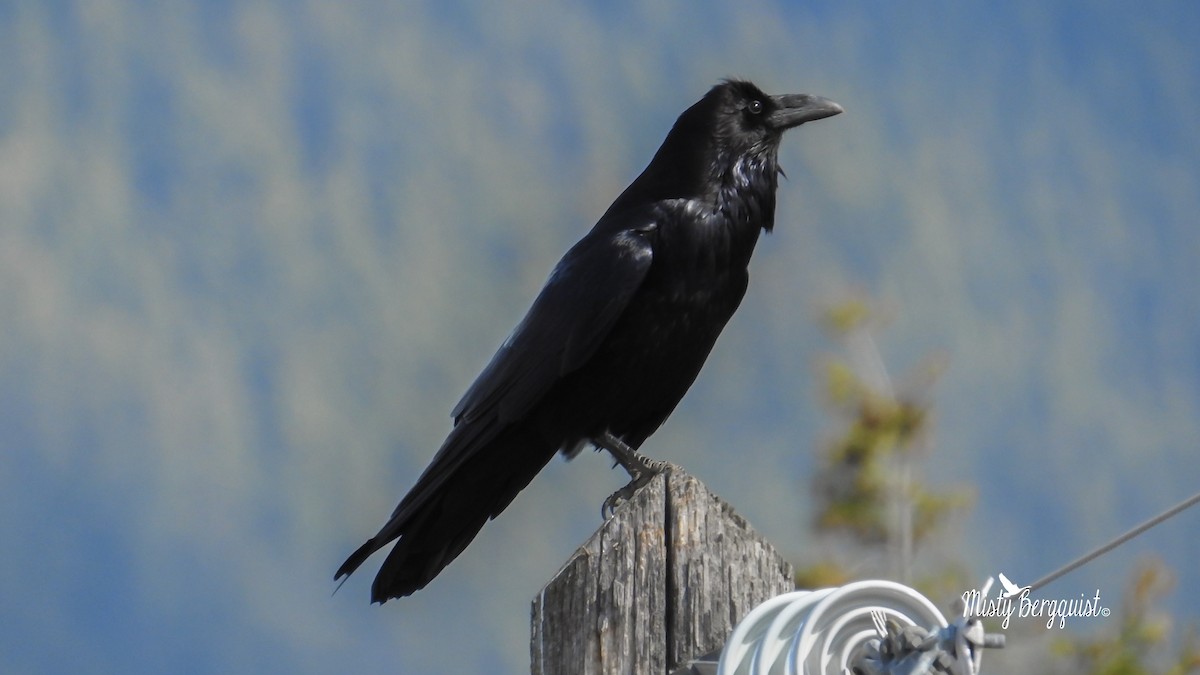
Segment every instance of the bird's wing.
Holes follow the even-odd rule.
[[[382,529],[344,561],[335,578],[349,575],[376,550],[421,524],[413,522],[466,463],[479,459],[479,451],[489,446],[544,397],[560,378],[585,364],[608,334],[643,281],[651,264],[654,223],[649,218],[637,221],[644,224],[615,231],[598,226],[570,250],[559,263],[524,319],[507,339],[452,412],[456,426],[410,492],[406,494]],[[499,494],[485,509],[489,517],[504,507],[516,492]],[[446,544],[420,544],[446,553],[458,542],[465,546],[481,522],[462,539]],[[419,588],[462,548],[447,554],[415,588]],[[504,488],[506,481],[492,481],[492,491]]]
[[[573,247],[556,266],[530,310],[453,410],[452,415],[456,425],[493,414],[501,425],[520,419],[539,401],[560,378],[582,366],[595,352],[642,283],[651,264],[654,223],[648,220],[641,225],[614,231],[597,228]]]

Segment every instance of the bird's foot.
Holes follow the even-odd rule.
[[[614,515],[617,508],[622,504],[630,500],[634,494],[641,486],[636,484],[636,481],[631,481],[630,483],[614,492],[603,501],[601,511],[602,521],[606,521]]]
[[[643,473],[615,492],[605,499],[602,505],[602,520],[607,520],[612,517],[619,506],[632,499],[636,492],[647,484],[660,473],[676,468],[673,464],[666,462],[654,462],[655,465],[662,465],[654,471]]]
[[[659,474],[677,468],[673,463],[651,459],[639,453],[623,441],[606,430],[603,435],[593,440],[597,445],[609,451],[616,463],[622,466],[630,476],[630,482],[605,499],[602,506],[602,519],[606,520],[611,517],[619,505],[631,499],[636,492]]]

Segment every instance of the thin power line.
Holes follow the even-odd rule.
[[[1041,578],[1029,586],[1031,591],[1038,589],[1132,539],[1142,533],[1200,502],[1200,492],[1162,513],[1140,524],[1106,544],[1088,553],[1057,570]]]

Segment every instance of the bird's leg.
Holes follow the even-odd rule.
[[[606,429],[600,436],[592,439],[597,446],[606,450],[613,456],[614,460],[626,470],[631,479],[629,483],[609,496],[602,505],[602,520],[611,516],[619,504],[630,499],[636,491],[645,485],[657,475],[674,467],[670,462],[648,459]]]
[[[610,452],[616,463],[623,467],[633,479],[645,473],[658,473],[666,468],[666,462],[652,460],[639,453],[622,440],[606,430],[602,435],[592,440],[596,445]]]

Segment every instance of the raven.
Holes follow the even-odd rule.
[[[465,549],[489,518],[496,518],[557,452],[572,456],[588,444],[608,450],[631,475],[631,483],[604,502],[607,512],[667,465],[640,456],[635,450],[663,423],[693,383],[723,327],[740,304],[748,284],[748,264],[761,230],[772,231],[778,175],[777,152],[784,130],[841,113],[843,108],[828,99],[805,94],[769,96],[748,81],[724,80],[682,113],[647,167],[612,204],[596,224],[558,263],[531,308],[453,410],[453,427],[447,439],[381,530],[353,553],[336,572],[335,580],[351,575],[372,553],[398,539],[372,583],[372,602],[407,596],[422,588]]]

